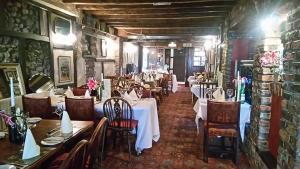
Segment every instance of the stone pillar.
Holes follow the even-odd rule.
[[[284,83],[283,90],[282,111],[281,121],[280,136],[280,143],[278,152],[277,163],[277,168],[280,169],[296,169],[300,168],[300,120],[299,116],[300,104],[300,84],[299,86],[300,78],[300,38],[299,34],[300,30],[300,7],[299,9],[300,1],[294,1],[294,5],[292,2],[289,7],[290,10],[284,32],[282,36],[282,41],[284,45],[284,60],[283,64],[284,72]]]

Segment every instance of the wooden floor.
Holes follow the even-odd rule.
[[[159,141],[153,144],[153,147],[147,150],[144,150],[140,156],[133,155],[130,163],[128,165],[128,154],[126,140],[122,145],[114,149],[110,146],[108,146],[108,154],[102,165],[104,169],[124,169],[128,168],[137,169],[209,169],[207,168],[216,169],[226,169],[237,168],[246,169],[250,168],[243,152],[241,156],[240,166],[236,167],[230,159],[213,158],[209,158],[208,163],[205,163],[202,159],[202,148],[203,132],[197,133],[195,122],[195,113],[192,108],[191,99],[191,94],[188,87],[179,87],[179,91],[170,94],[167,98],[166,96],[164,102],[160,105],[159,116],[160,130],[161,136]]]

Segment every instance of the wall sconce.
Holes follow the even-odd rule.
[[[175,42],[170,42],[168,45],[168,47],[172,48],[176,48],[177,46]]]

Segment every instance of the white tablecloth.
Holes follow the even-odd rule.
[[[192,85],[197,83],[197,81],[194,76],[189,76],[187,80],[189,82],[189,86],[192,87]]]
[[[133,119],[138,120],[138,130],[135,148],[138,152],[142,151],[144,149],[151,148],[152,146],[152,141],[153,139],[156,143],[158,141],[160,137],[160,133],[158,117],[156,100],[153,98],[144,98],[146,99],[139,100],[136,104],[132,106],[133,110]],[[103,111],[103,102],[100,102],[95,104],[95,108],[97,115],[98,116],[100,117],[104,116]],[[58,104],[57,102],[57,107],[63,108],[64,110],[65,106],[65,102],[59,102]]]
[[[172,77],[172,92],[175,93],[178,89],[178,85],[177,78],[175,74],[173,74]]]
[[[250,119],[251,105],[250,105],[247,103],[242,103],[240,109],[240,132],[242,140],[243,142],[244,138],[245,123],[250,121]],[[206,120],[207,118],[207,100],[205,99],[199,98],[201,99],[198,99],[193,108],[196,113],[197,113],[196,116],[195,121],[197,125],[197,130],[198,128],[198,126],[199,118],[203,119],[201,120]]]

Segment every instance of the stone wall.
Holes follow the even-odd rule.
[[[0,36],[0,63],[18,63],[19,61],[19,39],[11,37],[5,36]]]
[[[26,39],[25,44],[24,56],[21,57],[25,57],[26,73],[28,77],[30,77],[35,74],[38,73],[43,73],[49,76],[54,73],[52,72],[51,71],[51,59],[50,48],[49,43],[40,41],[32,40],[27,40]]]
[[[0,18],[2,23],[0,27],[1,28],[7,30],[18,32],[39,34],[40,33],[39,14],[39,8],[36,7],[28,4],[26,1],[16,0],[7,1],[3,0],[2,4],[3,10],[1,10]]]
[[[295,2],[290,4],[288,9],[290,9],[286,26],[283,26],[282,34],[281,38],[284,45],[284,80],[282,108],[282,112],[280,132],[280,140],[279,151],[277,159],[277,169],[293,169],[300,168],[300,129],[299,111],[300,109],[300,92],[299,88],[300,76],[300,22],[300,7],[299,9],[300,1],[293,1]]]

